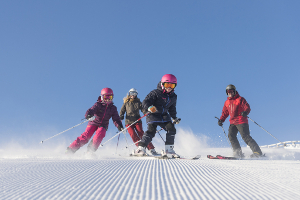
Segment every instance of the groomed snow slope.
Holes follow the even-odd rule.
[[[28,156],[13,156],[7,157],[2,150],[0,158],[1,162],[0,167],[1,184],[0,193],[0,199],[73,199],[139,199],[143,200],[188,199],[300,199],[300,170],[299,151],[264,149],[270,156],[262,160],[212,160],[205,158],[207,152],[228,154],[230,149],[207,149],[202,149],[201,160],[160,160],[152,158],[134,158],[127,156],[117,156],[101,157],[99,153],[93,157],[85,156],[80,152],[71,157],[60,156],[56,157]]]

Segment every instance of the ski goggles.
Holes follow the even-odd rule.
[[[135,92],[129,92],[129,95],[132,96],[137,96],[137,93]]]
[[[170,88],[174,89],[176,85],[175,83],[167,83],[167,82],[162,85],[166,88]]]
[[[235,93],[235,90],[231,89],[226,91],[228,92],[226,93]]]
[[[103,95],[103,99],[108,100],[112,100],[113,99],[113,95]]]

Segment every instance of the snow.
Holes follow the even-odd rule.
[[[267,157],[262,159],[228,160],[211,160],[206,158],[207,154],[215,155],[219,154],[231,156],[231,148],[211,148],[206,144],[207,138],[203,136],[197,136],[190,131],[180,129],[176,139],[175,149],[179,154],[190,157],[200,154],[201,158],[197,160],[187,160],[183,159],[171,160],[161,160],[153,158],[137,158],[128,156],[130,150],[123,148],[125,144],[124,139],[120,144],[116,154],[116,143],[112,142],[108,145],[100,148],[94,155],[87,155],[84,147],[71,156],[64,156],[65,144],[53,147],[41,145],[31,149],[11,144],[0,150],[0,174],[1,178],[0,199],[103,199],[138,199],[145,200],[149,199],[162,200],[169,199],[174,200],[181,199],[186,200],[193,199],[300,199],[300,149],[282,149],[262,148]],[[158,149],[163,147],[160,137],[155,137],[154,143]],[[243,147],[243,152],[247,155],[251,155],[251,150],[247,147]],[[110,138],[106,137],[104,142]]]

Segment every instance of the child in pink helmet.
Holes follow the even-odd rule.
[[[86,144],[90,140],[95,132],[92,142],[88,146],[88,151],[93,152],[97,150],[102,141],[105,136],[106,132],[108,128],[110,118],[112,118],[114,124],[118,129],[119,131],[123,130],[123,126],[118,113],[117,108],[113,103],[113,90],[109,88],[104,88],[101,90],[101,94],[98,98],[97,102],[90,108],[86,111],[85,118],[89,120],[86,130],[72,143],[67,148],[66,154],[74,153],[80,148]]]
[[[142,103],[143,108],[151,113],[146,117],[146,120],[148,127],[141,140],[139,143],[137,148],[134,153],[136,155],[141,156],[146,154],[145,148],[152,140],[156,133],[157,126],[159,126],[167,131],[166,135],[165,148],[165,154],[170,154],[174,157],[181,157],[174,151],[174,143],[176,131],[174,124],[178,124],[181,119],[177,117],[176,105],[177,101],[177,96],[174,91],[177,84],[177,78],[172,74],[165,74],[157,85],[157,89],[151,91],[145,98]]]

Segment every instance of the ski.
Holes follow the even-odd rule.
[[[238,160],[238,158],[234,157],[230,157],[218,155],[217,156],[207,155],[207,158],[212,159],[219,159],[234,160]]]
[[[142,155],[136,154],[129,154],[129,156],[134,157],[161,157],[162,155],[161,154],[155,155],[150,155],[146,154]]]
[[[228,157],[219,155],[215,156],[219,159],[222,159],[235,160],[239,158],[233,157]]]
[[[217,156],[207,155],[207,158],[212,159],[220,159],[216,157]]]
[[[164,159],[178,159],[193,160],[197,160],[202,157],[200,156],[202,155],[198,155],[196,156],[191,158],[177,157],[171,156],[173,157],[169,157],[166,155],[155,155],[157,156],[150,155],[146,155],[148,154],[142,155],[130,154],[131,157],[149,158]]]
[[[178,159],[193,160],[197,160],[201,158],[201,155],[196,155],[196,156],[191,158],[177,157],[171,156],[173,157],[169,157],[166,155],[162,155],[164,156],[158,156],[154,158],[161,159]]]
[[[265,154],[264,154],[259,157],[250,157],[252,156],[246,157],[239,157],[241,158],[234,157],[230,157],[218,155],[217,156],[207,155],[207,158],[212,159],[216,159],[231,160],[245,160],[245,159],[249,160],[250,158],[250,160],[254,159],[253,160],[257,159],[266,158]]]

